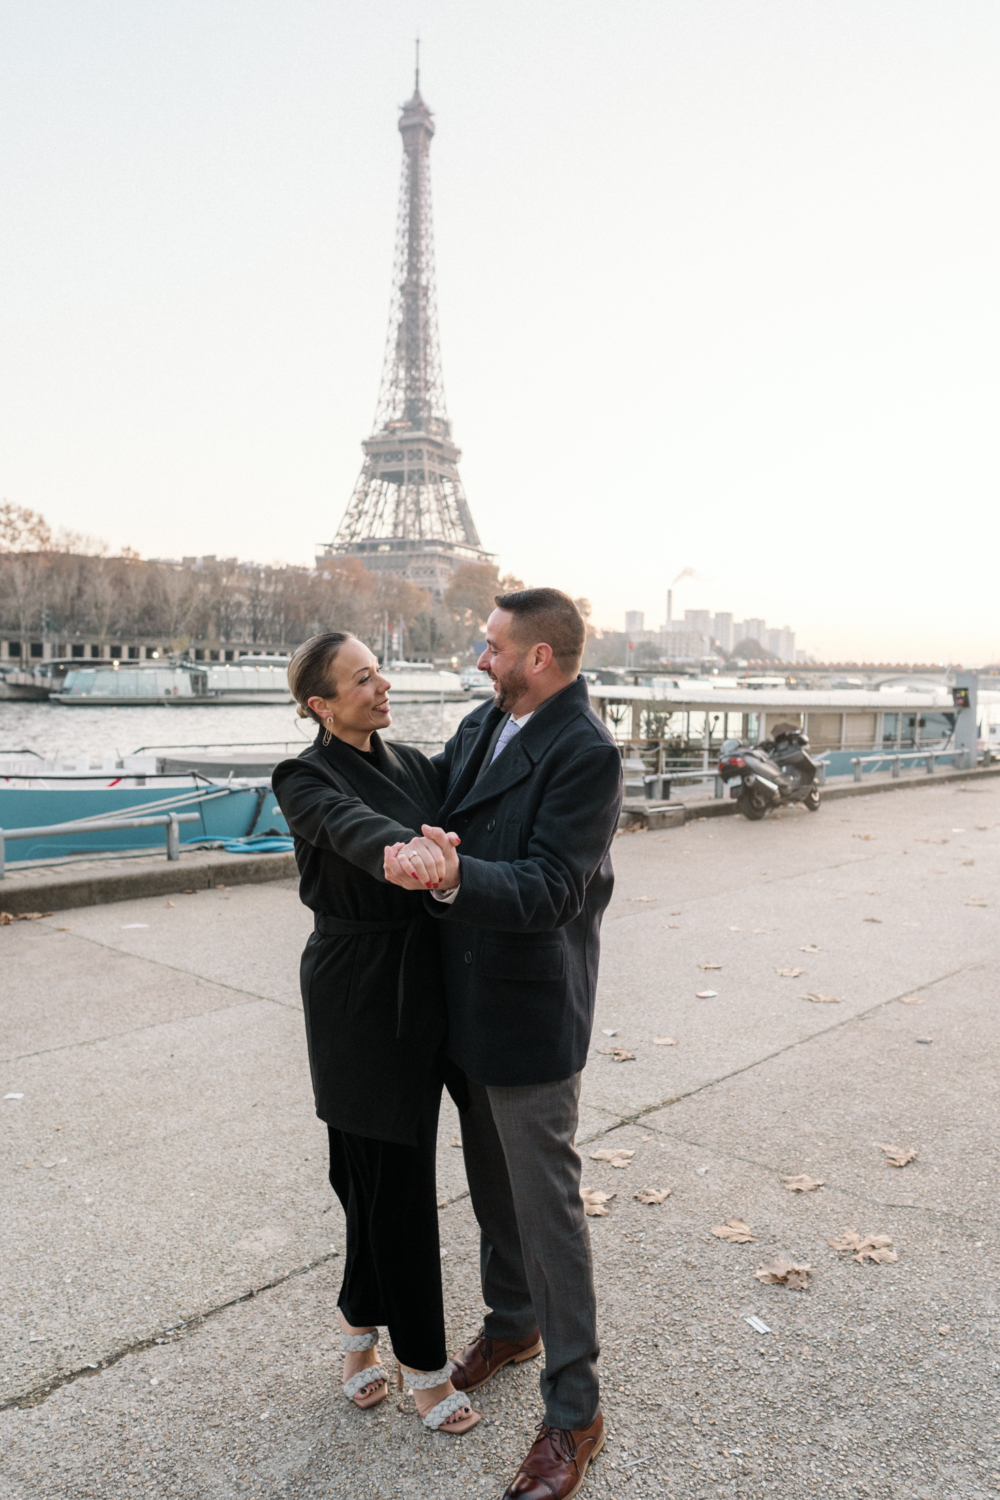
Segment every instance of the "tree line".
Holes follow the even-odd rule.
[[[488,564],[465,564],[456,569],[442,600],[402,579],[368,571],[357,559],[329,559],[316,568],[243,562],[236,559],[146,560],[127,548],[115,556],[103,545],[73,533],[54,533],[40,514],[4,501],[0,506],[0,637],[19,642],[24,656],[31,641],[44,640],[68,647],[76,641],[145,643],[179,653],[196,647],[284,652],[324,629],[348,629],[380,652],[388,632],[401,635],[400,652],[416,658],[466,652],[481,633],[496,593],[525,585]]]

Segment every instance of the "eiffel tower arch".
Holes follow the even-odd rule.
[[[495,559],[481,545],[457,468],[462,453],[453,440],[445,404],[438,337],[431,208],[429,154],[436,125],[420,94],[418,66],[413,96],[403,107],[398,127],[404,142],[392,296],[386,352],[372,436],[363,442],[364,464],[334,541],[323,545],[316,566],[340,557],[358,558],[371,572],[394,574],[441,597],[455,568],[465,563],[492,563]]]

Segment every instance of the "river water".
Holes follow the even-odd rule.
[[[264,705],[172,708],[164,706],[108,707],[73,707],[53,703],[0,701],[0,754],[30,749],[47,758],[71,762],[78,757],[122,756],[144,749],[157,752],[171,748],[244,745],[280,749],[284,743],[289,754],[295,754],[315,737],[315,725],[297,718],[294,705]],[[427,754],[434,754],[467,714],[482,703],[482,698],[450,703],[399,704],[392,708],[392,723],[384,738],[420,744]]]

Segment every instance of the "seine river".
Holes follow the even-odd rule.
[[[49,758],[71,762],[78,757],[98,758],[133,753],[142,748],[159,749],[216,745],[287,746],[288,754],[294,754],[314,738],[314,727],[297,718],[294,705],[194,707],[71,707],[60,704],[0,701],[0,754],[28,749]],[[400,704],[392,708],[393,724],[384,737],[419,744],[432,755],[453,732],[463,717],[483,702],[482,698],[452,703]]]

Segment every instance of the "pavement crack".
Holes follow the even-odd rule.
[[[151,964],[199,983],[239,996],[243,1003],[264,1002],[290,1011],[297,1008],[270,996],[246,990],[219,980],[209,978],[189,969],[140,954],[135,954],[85,934],[75,933],[76,938],[115,955]],[[56,1046],[22,1054],[12,1054],[0,1058],[0,1062],[11,1064],[84,1046],[89,1046],[154,1029],[164,1025],[174,1024],[174,1021],[159,1020],[140,1026],[127,1028],[92,1038],[77,1040]],[[175,1018],[178,1022],[199,1016],[215,1014],[235,1008],[235,1004],[217,1006]]]
[[[0,1058],[0,1063],[11,1064],[85,1047],[95,1046],[102,1043],[157,1030],[163,1027],[178,1024],[205,1016],[219,1014],[241,1008],[235,1001],[233,1004],[213,1007],[195,1011],[178,1016],[112,1032],[97,1037],[83,1038],[48,1048],[22,1054],[15,1054]],[[245,995],[244,1005],[251,1005],[268,997]]]
[[[908,996],[918,994],[952,978],[985,966],[987,959],[978,959],[939,975],[919,985],[909,986],[899,993],[878,1001],[822,1028],[803,1036],[726,1073],[680,1093],[651,1103],[618,1118],[617,1124],[588,1138],[595,1139],[622,1125],[635,1124],[646,1116],[708,1091],[729,1080],[750,1072],[766,1063],[830,1034],[844,1029],[856,1022]]]
[[[309,1273],[339,1256],[339,1250],[327,1253],[178,1323],[168,1325],[148,1336],[117,1347],[98,1361],[96,1366],[89,1364],[47,1378],[30,1390],[0,1400],[0,1412],[14,1408],[25,1409],[39,1405],[56,1391],[79,1380],[101,1374],[132,1354],[139,1353],[185,1334],[195,1331],[211,1319],[231,1308],[252,1300],[257,1296]]]

